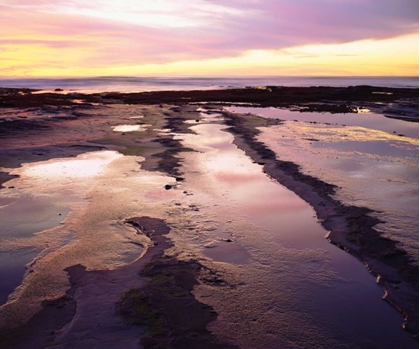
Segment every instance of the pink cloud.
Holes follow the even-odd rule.
[[[0,32],[2,32],[0,46],[7,44],[25,45],[32,43],[60,49],[64,47],[91,48],[91,53],[86,55],[85,63],[100,62],[111,64],[127,64],[160,63],[181,60],[214,58],[240,55],[244,50],[259,49],[280,49],[307,44],[342,43],[365,39],[383,39],[418,32],[418,0],[385,1],[381,0],[364,1],[360,0],[281,0],[259,0],[246,2],[237,0],[192,0],[185,4],[183,16],[203,24],[192,27],[182,27],[154,26],[73,14],[59,13],[60,8],[64,7],[68,9],[84,3],[84,9],[91,10],[101,7],[101,1],[84,2],[74,1],[55,1],[17,0],[7,6],[0,6]],[[142,12],[135,8],[135,2],[122,10],[129,11],[131,15]],[[168,13],[163,9],[152,13]]]

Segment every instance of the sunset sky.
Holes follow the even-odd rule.
[[[104,76],[108,75],[139,76],[201,76],[290,75],[319,76],[344,75],[418,75],[418,25],[419,5],[418,0],[178,0],[43,0],[0,0],[0,76],[26,77],[31,76]]]

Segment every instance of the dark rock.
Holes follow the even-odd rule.
[[[165,185],[165,190],[168,190],[172,189],[172,185],[167,185],[169,184]]]
[[[145,348],[155,348],[159,343],[159,341],[148,336],[145,336],[141,338],[140,342],[143,346]]]

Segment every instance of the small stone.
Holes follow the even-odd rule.
[[[165,190],[169,190],[172,189],[172,185],[166,184],[168,185],[165,185],[164,189],[165,187]]]

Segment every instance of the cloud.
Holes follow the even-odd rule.
[[[0,1],[0,32],[4,33],[0,40],[0,47],[29,45],[56,49],[58,55],[62,48],[78,50],[79,65],[106,64],[124,65],[212,59],[224,57],[238,57],[251,50],[280,50],[307,45],[330,44],[339,44],[367,39],[380,40],[418,32],[418,0],[412,0],[265,0],[182,0],[172,1],[166,0],[142,1],[92,0],[88,2],[79,0],[16,0]]]
[[[227,28],[221,21],[220,26],[224,26],[229,42],[239,48],[243,48],[252,45],[254,49],[276,49],[311,44],[342,43],[366,39],[385,39],[411,33],[418,32],[418,2],[411,0],[394,1],[372,0],[368,1],[302,0],[298,1],[284,0],[259,0],[247,5],[253,16],[233,18]],[[241,6],[240,1],[230,0],[225,1],[215,0],[208,0],[214,3],[222,3],[228,6]]]

